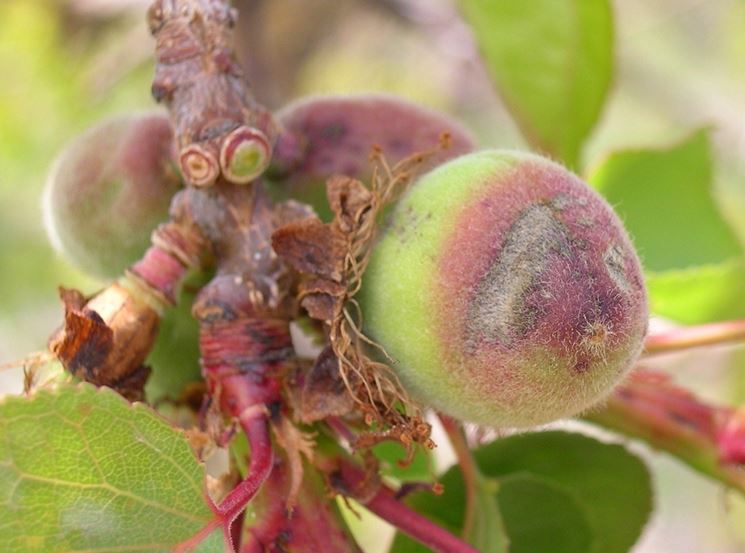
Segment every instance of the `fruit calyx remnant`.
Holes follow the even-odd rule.
[[[316,216],[282,227],[275,232],[272,240],[274,250],[303,276],[299,289],[300,302],[311,317],[324,322],[330,345],[322,354],[307,376],[307,384],[317,384],[314,374],[324,372],[324,392],[335,391],[339,398],[329,397],[323,402],[299,407],[301,420],[308,422],[342,414],[336,411],[342,406],[360,409],[369,425],[376,424],[388,431],[363,434],[354,445],[358,447],[370,447],[383,440],[399,441],[407,448],[409,461],[413,454],[412,444],[419,443],[431,448],[430,426],[423,420],[420,409],[408,396],[395,374],[385,362],[374,360],[367,348],[382,350],[361,333],[358,306],[354,298],[362,284],[362,280],[377,232],[378,218],[384,207],[394,200],[411,180],[420,166],[441,150],[448,147],[449,139],[445,133],[439,146],[429,151],[411,155],[390,168],[379,149],[372,153],[373,173],[370,189],[355,179],[343,176],[332,177],[327,183],[327,198],[335,219],[330,223],[322,223]],[[329,384],[329,363],[339,368],[333,377],[340,379],[344,386]],[[318,394],[305,393],[305,397],[318,398]],[[349,394],[354,402],[344,401]]]

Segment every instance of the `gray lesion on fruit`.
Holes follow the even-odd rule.
[[[593,226],[595,224],[595,220],[591,217],[589,216],[582,216],[578,218],[577,222],[580,226],[588,228]]]
[[[562,210],[568,207],[572,204],[572,198],[568,194],[562,193],[558,193],[555,197],[551,203],[552,207],[557,210]]]
[[[477,351],[481,339],[509,346],[515,338],[525,334],[534,324],[539,315],[537,307],[528,304],[526,297],[540,284],[539,280],[554,254],[566,257],[571,256],[571,246],[567,230],[557,218],[553,204],[542,203],[534,205],[524,210],[510,228],[497,258],[481,281],[471,299],[466,318],[465,341],[467,353]]]
[[[631,293],[632,287],[626,276],[626,261],[624,253],[620,246],[613,242],[606,250],[603,255],[603,262],[610,277],[618,289],[625,294]]]
[[[582,212],[587,210],[581,209],[587,207],[587,198],[583,197],[575,197],[565,193],[560,193],[555,196],[550,205],[557,211],[562,211],[570,207],[579,207]],[[585,213],[580,215],[577,219],[577,224],[583,227],[592,227],[595,223],[594,218],[590,215]]]

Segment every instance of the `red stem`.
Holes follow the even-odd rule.
[[[259,490],[270,474],[273,463],[273,453],[268,424],[264,410],[258,406],[249,406],[239,417],[239,421],[247,437],[251,451],[251,458],[246,478],[232,490],[219,506],[215,506],[208,497],[208,502],[215,515],[209,523],[196,534],[176,547],[174,551],[178,553],[192,550],[214,530],[222,525],[225,543],[229,544],[229,551],[235,551],[235,546],[231,529],[233,523],[245,509],[247,505]]]
[[[644,353],[648,355],[677,351],[703,346],[721,344],[745,340],[745,320],[734,320],[681,328],[649,336],[645,342]]]
[[[239,418],[240,423],[248,439],[251,452],[251,457],[246,479],[232,490],[216,509],[216,514],[220,515],[226,523],[230,524],[245,509],[247,504],[256,493],[271,471],[273,459],[273,453],[267,420],[263,413],[249,408],[245,417],[242,414]]]
[[[585,419],[615,431],[644,440],[653,447],[668,452],[698,471],[718,480],[745,494],[745,415],[731,408],[708,405],[660,375],[649,371],[638,371],[616,390],[603,408],[592,411],[584,415]]]
[[[369,510],[390,523],[414,539],[438,553],[478,553],[476,549],[397,500],[393,491],[384,486],[364,506]]]
[[[359,497],[355,497],[354,490],[365,485],[368,478],[362,469],[346,460],[341,460],[341,469],[338,474],[342,479],[341,485],[342,491],[359,501],[370,511],[437,553],[479,553],[475,548],[432,521],[421,515],[397,499],[395,492],[385,485],[381,485],[377,492],[369,500]]]
[[[137,276],[147,284],[149,288],[160,293],[168,303],[175,305],[178,286],[182,282],[187,271],[188,267],[170,253],[161,248],[159,244],[149,248],[141,260],[136,263],[130,268],[130,272]]]
[[[304,464],[303,477],[292,508],[288,508],[288,497],[294,485],[293,468],[288,456],[278,452],[270,476],[263,485],[259,494],[251,501],[253,523],[244,532],[241,553],[257,553],[287,551],[298,553],[362,553],[347,530],[333,499],[329,497],[326,482],[313,466]]]

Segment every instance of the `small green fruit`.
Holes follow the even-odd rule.
[[[167,118],[159,113],[146,113],[107,119],[97,124],[72,141],[58,157],[49,175],[44,194],[44,217],[50,241],[69,261],[91,275],[107,278],[115,277],[143,255],[150,242],[150,234],[159,223],[166,220],[171,199],[182,184],[172,162],[172,132]]]
[[[419,400],[451,416],[489,426],[506,427],[532,426],[579,413],[604,397],[629,369],[639,355],[648,320],[646,292],[639,260],[620,220],[600,196],[562,166],[534,155],[509,151],[483,151],[452,160],[419,179],[397,205],[371,258],[361,293],[365,330],[391,354],[404,386]]]

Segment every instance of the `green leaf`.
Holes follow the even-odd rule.
[[[739,239],[741,244],[745,247],[745,185],[745,167],[741,159],[737,160],[728,159],[717,155],[715,149],[715,162],[716,168],[713,192],[723,216],[728,222]]]
[[[431,452],[423,447],[417,447],[411,463],[403,467],[398,464],[406,458],[406,451],[404,447],[398,443],[390,442],[382,442],[371,449],[376,457],[381,463],[381,469],[384,475],[395,478],[400,481],[416,481],[431,482],[434,477],[434,470],[432,466]]]
[[[618,152],[610,155],[590,175],[589,180],[612,204],[624,222],[648,271],[659,272],[719,263],[741,257],[743,252],[735,234],[720,214],[712,196],[713,170],[708,130],[699,130],[680,143],[668,148],[656,150],[635,150]]]
[[[463,12],[472,27],[487,66],[498,86],[504,99],[529,142],[546,153],[561,159],[571,167],[577,167],[582,143],[597,121],[609,89],[613,71],[613,18],[609,0],[533,0],[529,2],[518,2],[511,0],[461,0]]]
[[[167,310],[161,322],[156,342],[146,361],[153,368],[146,385],[146,396],[149,403],[153,404],[164,398],[177,399],[188,384],[203,381],[199,361],[200,357],[199,344],[199,324],[190,312],[197,293],[209,280],[211,275],[201,272],[195,272],[186,279],[179,294],[178,304],[175,308]]]
[[[218,529],[209,534],[195,549],[195,553],[223,553],[227,550],[225,548],[225,543],[222,530]]]
[[[657,314],[687,324],[698,324],[745,317],[745,259],[740,258],[732,261],[681,270],[674,270],[648,274],[647,282],[651,303],[651,310]]]
[[[593,171],[588,180],[610,201],[620,215],[633,239],[645,267],[652,312],[687,324],[695,324],[745,316],[745,298],[743,280],[745,273],[745,257],[737,235],[721,214],[713,196],[713,161],[708,130],[699,130],[680,143],[666,149],[625,151],[612,154]]]
[[[488,551],[494,553],[507,553],[511,546],[507,533],[507,529],[498,505],[494,498],[494,494],[498,488],[496,482],[486,480],[480,477],[477,487],[473,526],[467,537],[468,541],[480,551]]]
[[[586,515],[595,539],[593,551],[599,553],[626,553],[638,538],[651,512],[652,506],[652,494],[649,474],[644,464],[620,445],[603,443],[580,434],[552,431],[516,435],[496,441],[476,451],[475,456],[483,474],[496,479],[513,474],[528,474],[570,491],[578,501]],[[511,541],[515,538],[508,515],[502,511]],[[506,505],[503,483],[500,493],[500,506]]]
[[[495,502],[499,512],[490,515],[491,527],[499,530],[503,522],[509,542],[509,553],[556,553],[565,551],[573,553],[627,553],[638,538],[652,510],[652,494],[649,474],[644,464],[620,445],[603,443],[583,435],[556,431],[517,435],[498,440],[473,452],[483,476],[498,483]],[[465,492],[460,471],[457,466],[450,469],[441,480],[446,492],[440,498],[420,493],[408,502],[412,507],[447,528],[456,535],[460,534],[464,514]],[[392,553],[418,553],[427,551],[406,536],[397,534]],[[485,509],[482,503],[479,510],[483,513]]]
[[[546,480],[525,474],[510,477],[502,481],[497,496],[498,503],[510,538],[510,553],[588,553],[599,550],[592,548],[594,534],[589,524],[587,515],[571,492],[563,487]]]
[[[131,405],[111,390],[83,384],[39,392],[30,398],[9,397],[0,404],[0,541],[5,552],[42,552],[109,551],[166,552],[201,529],[212,517],[203,495],[204,470],[192,453],[184,436],[147,407],[140,404]],[[207,553],[223,550],[221,540],[211,535],[197,550]]]

